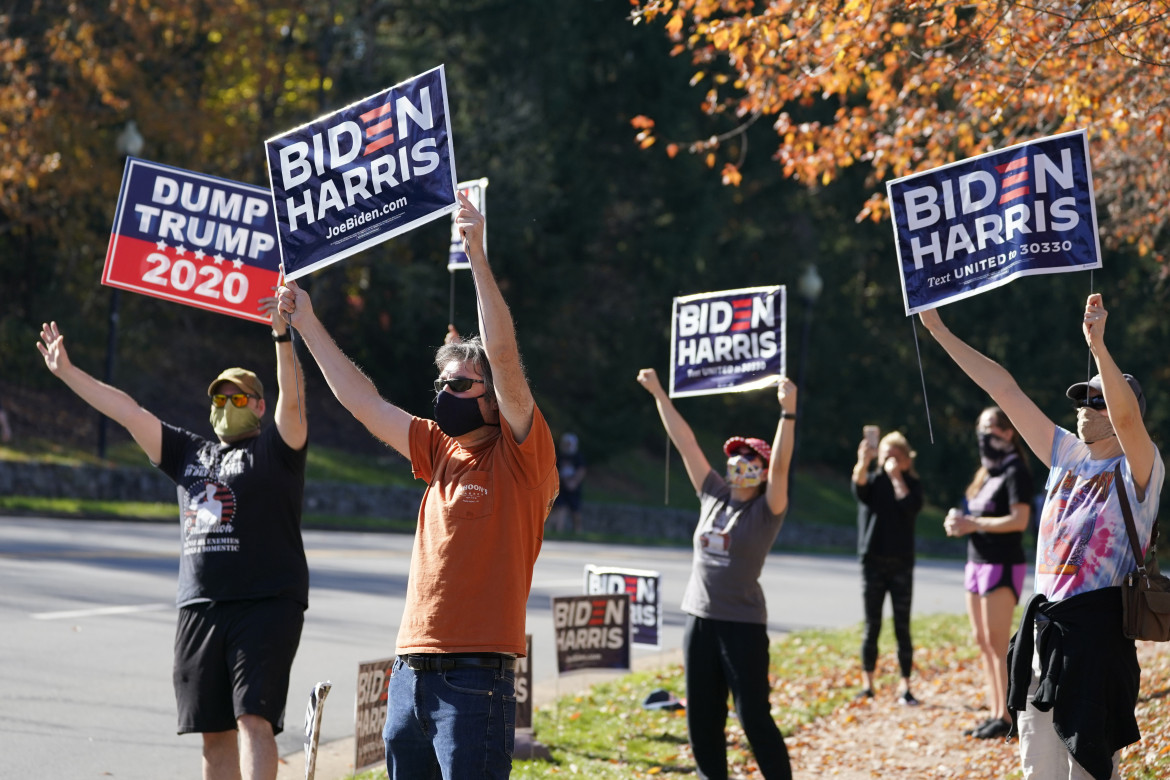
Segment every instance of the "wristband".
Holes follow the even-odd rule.
[[[290,342],[292,339],[291,331],[287,330],[282,334],[278,334],[274,331],[271,332],[272,340],[277,343]]]
[[[796,413],[784,411],[781,416],[782,419],[790,419],[795,420],[797,417]]]

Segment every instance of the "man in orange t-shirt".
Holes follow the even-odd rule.
[[[466,340],[451,338],[436,354],[434,421],[417,418],[381,398],[373,383],[343,354],[314,315],[309,296],[292,281],[279,290],[280,307],[304,338],[335,395],[373,434],[410,459],[415,476],[429,483],[419,513],[404,611],[397,640],[397,657],[389,685],[387,722],[384,731],[389,780],[424,778],[506,778],[510,775],[515,723],[514,663],[525,651],[525,608],[546,519],[558,492],[555,447],[548,425],[537,407],[523,372],[510,313],[494,279],[483,246],[484,218],[460,192],[461,208],[455,218],[464,240],[478,294],[481,336]]]

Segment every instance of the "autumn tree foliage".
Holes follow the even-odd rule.
[[[771,0],[633,0],[633,22],[663,22],[677,54],[690,53],[695,69],[691,85],[706,85],[701,110],[733,122],[731,130],[705,140],[665,144],[672,157],[682,148],[704,156],[711,168],[722,158],[724,183],[739,183],[746,127],[761,118],[770,120],[779,140],[773,155],[786,174],[814,187],[834,181],[848,166],[867,164],[873,191],[857,218],[882,219],[888,212],[881,182],[1039,137],[1084,128],[1089,134],[1098,208],[1106,227],[1104,239],[1112,246],[1127,245],[1163,261],[1170,213],[1170,158],[1166,128],[1170,120],[1170,3],[1106,0],[1099,2],[1026,2],[979,0],[963,4],[942,0]],[[641,115],[634,123],[643,147],[656,142],[654,121]]]

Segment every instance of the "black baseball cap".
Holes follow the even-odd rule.
[[[1102,375],[1098,374],[1088,381],[1074,384],[1067,389],[1066,396],[1071,399],[1078,402],[1085,399],[1090,388],[1094,389],[1103,395]],[[1133,391],[1138,401],[1140,412],[1143,418],[1146,410],[1146,399],[1139,383],[1131,374],[1122,375]]]

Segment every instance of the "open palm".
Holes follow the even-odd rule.
[[[43,356],[47,367],[54,375],[71,364],[64,343],[64,337],[60,332],[56,322],[43,324],[37,348]]]

